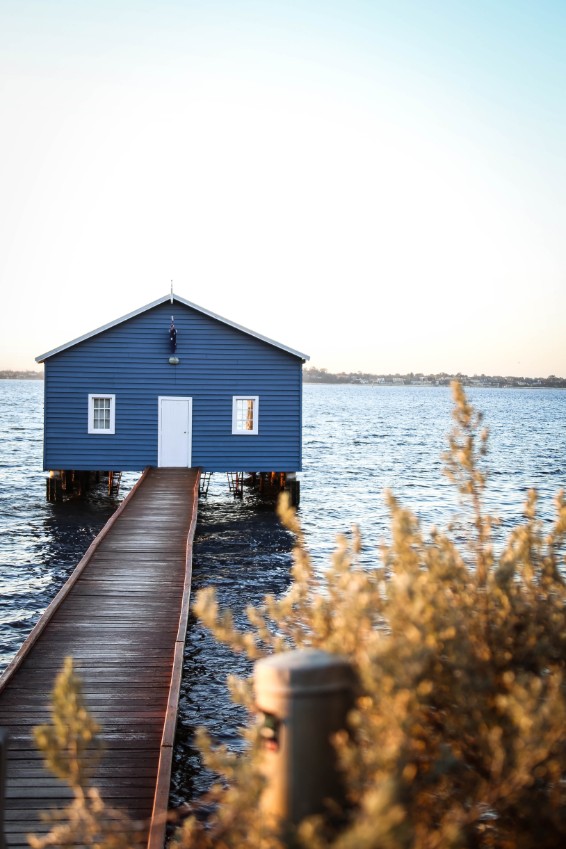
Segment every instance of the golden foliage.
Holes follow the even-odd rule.
[[[353,736],[342,735],[336,742],[350,797],[346,825],[334,833],[319,822],[304,822],[298,835],[304,847],[343,849],[512,849],[554,849],[566,842],[566,700],[564,675],[566,654],[566,589],[560,567],[566,534],[566,507],[562,493],[556,498],[556,521],[547,535],[537,517],[535,492],[529,494],[523,519],[496,555],[492,541],[493,518],[484,512],[486,433],[460,385],[454,384],[454,424],[446,457],[446,473],[458,488],[467,517],[468,545],[461,551],[447,532],[424,537],[415,516],[388,494],[392,541],[382,548],[380,564],[370,570],[359,563],[360,535],[340,536],[331,563],[322,578],[315,573],[297,516],[284,499],[280,506],[280,518],[296,535],[291,589],[281,598],[267,597],[259,608],[248,609],[249,630],[237,632],[229,612],[220,611],[212,589],[199,592],[194,610],[218,638],[253,659],[290,648],[317,647],[350,657],[362,688],[350,721]],[[209,767],[228,778],[211,791],[218,810],[206,830],[190,819],[175,846],[278,849],[279,837],[256,815],[262,788],[258,734],[254,726],[247,730],[248,752],[241,758],[214,748],[203,733],[200,740]]]
[[[37,726],[34,730],[34,737],[37,745],[44,755],[46,767],[58,777],[69,785],[77,795],[80,795],[89,775],[88,760],[84,757],[88,751],[95,763],[100,755],[100,747],[97,736],[100,729],[90,714],[85,704],[80,680],[74,671],[73,661],[71,657],[66,657],[63,668],[57,677],[52,694],[51,706],[52,722],[48,725]]]
[[[100,757],[102,748],[98,736],[100,729],[92,717],[85,703],[80,678],[75,674],[72,658],[68,657],[56,679],[52,695],[51,709],[52,719],[51,724],[35,727],[34,734],[38,747],[43,753],[47,768],[69,785],[75,797],[66,808],[44,814],[44,819],[53,826],[45,836],[28,835],[28,841],[32,849],[47,849],[51,847],[95,847],[99,849],[129,849],[140,845],[141,830],[125,813],[106,804],[97,789],[89,786],[90,772]]]

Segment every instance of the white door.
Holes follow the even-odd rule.
[[[191,467],[192,409],[192,399],[187,397],[159,397],[158,452],[158,467]]]

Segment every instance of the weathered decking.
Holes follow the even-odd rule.
[[[198,471],[187,469],[151,469],[146,473],[101,532],[61,592],[48,609],[0,681],[0,726],[9,730],[5,835],[10,849],[27,845],[25,833],[46,831],[38,816],[43,809],[63,806],[71,796],[60,781],[46,772],[32,738],[32,727],[49,720],[49,698],[54,680],[66,656],[71,655],[83,682],[86,701],[103,730],[105,755],[94,771],[93,783],[110,804],[123,808],[134,818],[146,821],[149,845],[154,849],[163,844],[164,828],[151,814],[166,811],[177,704],[190,591],[192,543],[197,512]]]

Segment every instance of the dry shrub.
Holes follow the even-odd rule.
[[[283,598],[267,597],[259,608],[248,609],[249,631],[237,632],[229,611],[220,611],[212,588],[199,592],[195,611],[218,638],[253,659],[290,648],[315,647],[349,656],[361,683],[361,693],[350,719],[353,735],[336,740],[351,802],[345,826],[335,833],[318,820],[302,824],[298,838],[308,849],[425,849],[467,847],[482,849],[553,849],[566,844],[566,701],[565,697],[566,597],[561,567],[566,530],[566,509],[562,493],[556,498],[556,520],[548,533],[536,516],[536,493],[529,493],[523,518],[497,554],[492,543],[493,518],[484,512],[486,434],[459,384],[454,384],[454,425],[446,458],[446,471],[460,493],[468,543],[460,550],[448,533],[435,532],[425,539],[413,514],[387,495],[391,519],[391,543],[383,546],[380,563],[371,570],[359,564],[360,535],[340,536],[332,561],[322,578],[314,570],[296,514],[285,501],[280,508],[281,519],[296,535],[292,586]],[[247,731],[248,753],[239,758],[224,749],[214,750],[203,732],[199,737],[209,767],[228,778],[213,787],[209,800],[218,803],[217,812],[205,828],[191,818],[176,838],[176,847],[279,849],[278,835],[257,816],[262,787],[258,733],[253,723]],[[248,683],[234,684],[239,699],[252,706]]]
[[[65,808],[48,812],[43,815],[46,822],[51,825],[49,832],[42,836],[30,834],[26,837],[32,849],[49,849],[59,847],[110,849],[133,849],[141,846],[142,826],[132,821],[124,812],[109,805],[103,800],[98,790],[90,785],[91,771],[102,753],[99,735],[100,728],[91,715],[85,703],[80,679],[75,673],[72,658],[68,657],[56,679],[52,694],[51,709],[52,723],[35,727],[34,732],[36,744],[43,753],[46,767],[69,786],[73,793],[73,799]]]

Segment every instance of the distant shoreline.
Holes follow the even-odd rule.
[[[403,387],[407,386],[427,388],[447,388],[450,383],[421,383],[417,382],[411,383],[395,383],[386,381],[381,383],[362,383],[355,381],[340,381],[304,380],[303,384],[314,385],[335,386],[339,385],[348,386],[368,386],[376,388],[381,386],[394,387]],[[534,389],[547,388],[566,389],[566,380],[564,385],[546,383],[542,384],[505,383],[497,384],[472,383],[468,382],[464,379],[459,379],[463,386],[467,388],[478,388],[511,389],[517,388],[524,389]]]
[[[0,379],[32,380],[43,380],[44,376],[42,371],[22,371],[2,370],[0,373]]]
[[[386,374],[378,375],[358,372],[354,373],[329,373],[325,369],[305,368],[303,372],[303,382],[315,384],[345,384],[379,386],[383,385],[394,386],[449,386],[452,381],[456,380],[467,387],[492,388],[557,388],[566,389],[566,379],[552,375],[548,377],[531,378],[519,376],[489,376],[484,374],[469,376],[461,373],[453,374],[442,373],[433,375],[425,375],[421,373],[397,374]]]
[[[304,384],[391,386],[448,386],[453,380],[457,380],[467,387],[490,388],[555,388],[566,389],[566,379],[552,375],[546,378],[530,378],[510,376],[470,376],[461,374],[449,375],[444,373],[436,375],[409,374],[405,375],[378,375],[358,373],[330,373],[323,369],[307,368],[302,370]],[[44,380],[43,371],[28,371],[1,370],[0,380]]]

